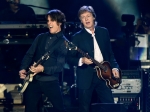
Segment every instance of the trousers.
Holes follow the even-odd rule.
[[[41,98],[42,94],[44,94],[52,104],[56,112],[66,112],[63,104],[63,100],[60,88],[59,83],[57,80],[51,81],[42,81],[32,80],[34,81],[30,82],[27,88],[24,93],[24,98],[25,108],[25,112],[37,112],[38,110],[38,104]]]
[[[95,90],[99,99],[101,103],[114,103],[114,100],[112,94],[111,89],[106,86],[106,82],[103,80],[98,78],[96,72],[95,73],[94,71],[93,76],[92,82],[90,88],[86,89],[79,89],[79,112],[90,112],[90,108],[92,95],[93,91]]]

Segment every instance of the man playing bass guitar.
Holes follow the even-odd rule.
[[[78,16],[81,22],[82,29],[74,35],[73,36],[71,42],[77,46],[77,50],[70,50],[68,53],[68,62],[70,65],[77,66],[77,86],[79,90],[79,112],[89,112],[90,110],[90,104],[92,96],[92,93],[94,89],[96,90],[99,100],[100,98],[101,103],[114,103],[113,97],[112,94],[111,89],[107,86],[106,81],[99,77],[98,78],[97,72],[99,75],[103,72],[106,73],[110,70],[113,75],[112,77],[110,73],[109,78],[118,79],[120,78],[120,70],[118,65],[115,59],[114,55],[112,51],[111,46],[109,35],[107,29],[102,27],[98,27],[96,21],[96,15],[93,8],[90,6],[84,6],[80,8],[78,12]],[[99,71],[97,71],[97,65],[98,65],[103,62],[106,61],[110,63],[111,67],[109,69],[109,66],[100,67]],[[120,84],[120,80],[117,85],[113,85],[114,88]],[[100,63],[98,64],[97,63],[98,61]],[[82,49],[82,51],[80,50],[78,49]],[[84,51],[85,53],[81,52]],[[92,58],[89,57],[94,57]]]

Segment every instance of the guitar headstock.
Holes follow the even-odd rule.
[[[77,50],[77,46],[75,46],[72,42],[66,41],[66,48],[70,50]]]

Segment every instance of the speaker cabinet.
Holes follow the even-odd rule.
[[[119,104],[105,103],[95,103],[91,105],[91,112],[127,112],[124,106],[124,104],[120,103]]]

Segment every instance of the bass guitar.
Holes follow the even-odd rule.
[[[23,81],[23,83],[20,83],[18,86],[18,91],[21,93],[23,93],[26,89],[29,83],[32,82],[33,78],[33,74],[35,74],[33,72],[29,70],[26,75],[26,77]],[[46,53],[38,60],[34,66],[35,67],[36,67],[43,62],[43,61],[48,59],[49,57],[49,52]]]
[[[100,63],[98,61],[91,57],[86,53],[76,46],[71,42],[67,41],[67,48],[70,50],[76,50],[80,53],[85,57],[92,60],[92,62],[96,65],[95,68],[95,69],[97,73],[98,78],[100,78],[104,80],[105,82],[106,80],[106,85],[111,89],[116,89],[120,86],[121,82],[121,77],[122,77],[120,68],[119,70],[119,78],[115,78],[112,72],[112,68],[109,62],[105,61],[104,61]]]

